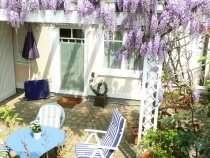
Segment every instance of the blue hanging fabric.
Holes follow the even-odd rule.
[[[39,58],[39,54],[36,43],[32,30],[31,26],[27,33],[27,35],[25,39],[24,46],[22,54],[22,57],[26,59],[32,59]]]

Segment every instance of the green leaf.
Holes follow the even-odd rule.
[[[198,61],[198,63],[203,61],[207,59],[208,59],[207,56],[202,56]]]
[[[210,156],[210,149],[206,149],[206,154],[209,158]]]
[[[180,143],[180,137],[177,135],[175,135],[173,139],[174,144],[176,144]]]
[[[192,133],[189,137],[188,144],[189,142],[189,146],[190,145],[194,144],[194,142],[197,138],[195,134]]]
[[[181,152],[185,152],[186,150],[186,148],[185,147],[181,147]]]
[[[184,128],[180,127],[177,128],[178,133],[182,135],[186,133],[185,132]]]
[[[204,140],[196,140],[195,143],[196,148],[200,151],[201,150],[202,150],[204,146],[203,141]]]
[[[202,110],[197,110],[193,113],[196,114],[201,114],[202,112]]]
[[[173,117],[169,117],[165,119],[163,123],[164,124],[168,124],[172,122],[173,121]]]

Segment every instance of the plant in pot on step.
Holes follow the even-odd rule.
[[[33,133],[35,139],[39,139],[41,136],[42,127],[39,121],[37,120],[33,120],[35,121],[30,122],[30,129]]]
[[[97,84],[97,88],[93,88],[95,87],[92,85],[91,85],[95,76],[95,73],[93,72],[92,71],[91,78],[89,81],[89,84],[90,88],[95,95],[96,95],[95,98],[94,105],[96,106],[105,107],[106,104],[107,106],[107,95],[108,87],[106,82],[100,82]]]

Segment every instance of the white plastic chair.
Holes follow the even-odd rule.
[[[58,128],[61,128],[64,122],[65,118],[65,114],[64,110],[59,104],[55,103],[48,103],[44,105],[40,108],[40,109],[37,115],[36,120],[39,120],[41,124],[41,125],[50,126]]]
[[[91,133],[90,134],[87,139],[85,143],[80,143],[76,145],[75,149],[75,153],[77,157],[78,158],[111,158],[116,150],[117,150],[123,134],[126,122],[126,120],[118,110],[119,109],[114,109],[112,113],[112,118],[107,131],[95,130],[88,129],[84,130]],[[97,142],[97,144],[91,144],[89,143],[90,139],[94,136]],[[105,134],[104,137],[100,143],[100,141],[98,135],[97,137],[97,133],[100,133]]]

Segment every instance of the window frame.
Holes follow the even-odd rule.
[[[26,38],[27,34],[28,30],[24,27],[21,27],[16,34],[16,40],[17,50],[16,54],[17,54],[16,64],[19,65],[29,65],[29,60],[22,57],[22,54],[24,47],[25,38]],[[24,38],[22,39],[23,41],[20,41],[21,37],[19,36],[21,36],[26,37]],[[19,44],[21,42],[22,44],[22,49],[21,46]],[[33,65],[34,64],[30,65],[33,66]],[[20,30],[21,29],[23,30]]]
[[[139,78],[143,70],[131,70],[121,69],[105,68],[103,67],[104,63],[104,54],[105,50],[104,45],[105,47],[104,42],[106,41],[103,33],[102,37],[102,41],[101,39],[98,55],[98,65],[99,65],[97,69],[98,70],[97,74],[103,76],[118,77],[135,78]],[[127,33],[125,33],[127,32],[123,33],[123,37],[122,44],[125,44]],[[125,59],[123,59],[122,64],[125,64]],[[121,66],[124,67],[124,65]],[[114,41],[113,39],[112,41]],[[116,41],[118,41],[117,39]]]

